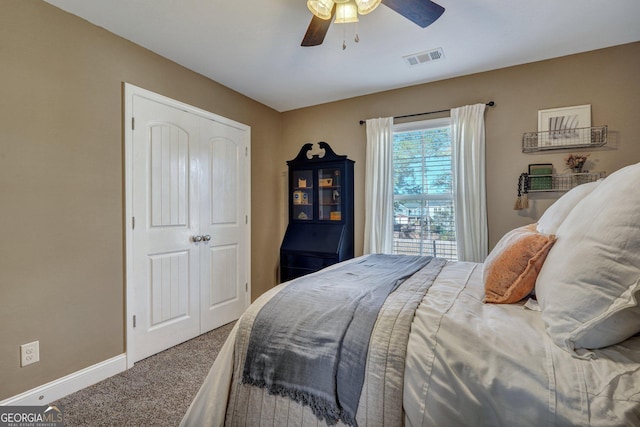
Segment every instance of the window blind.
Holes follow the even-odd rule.
[[[454,207],[453,203],[451,129],[449,125],[441,125],[441,119],[435,127],[431,121],[425,121],[422,128],[395,131],[393,152],[394,162],[394,253],[416,255],[430,255],[453,260],[457,259]]]

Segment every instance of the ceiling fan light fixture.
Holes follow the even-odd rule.
[[[346,1],[348,2],[340,3],[336,4],[336,13],[335,22],[336,24],[358,22],[358,9],[356,3],[353,1]]]
[[[368,14],[377,8],[381,2],[381,0],[355,0],[355,2],[357,6],[358,13],[362,15]]]
[[[324,20],[328,20],[331,19],[334,2],[333,0],[308,0],[307,5],[308,9],[317,17]]]

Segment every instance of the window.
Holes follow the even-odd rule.
[[[454,208],[451,131],[450,118],[445,118],[395,125],[393,137],[394,187],[394,233],[393,252],[399,254],[428,255],[457,261],[457,251]]]

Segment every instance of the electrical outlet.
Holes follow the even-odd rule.
[[[35,363],[39,361],[39,341],[35,341],[30,343],[21,345],[21,367],[23,367]]]

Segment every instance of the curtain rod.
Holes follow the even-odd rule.
[[[452,109],[444,109],[446,110],[442,110],[426,112],[398,116],[394,116],[393,119],[396,119],[412,117],[416,116],[434,114],[439,113],[448,112]],[[490,107],[494,107],[495,105],[495,101],[491,101],[485,104],[485,105]],[[358,124],[362,125],[366,123],[366,120],[360,120]]]

